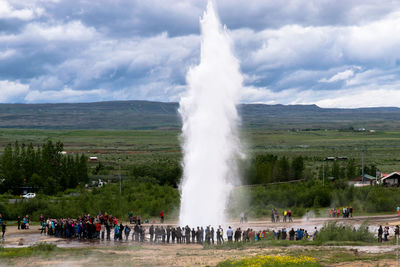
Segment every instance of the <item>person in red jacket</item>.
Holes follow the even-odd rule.
[[[100,238],[101,225],[100,222],[97,222],[96,225],[96,238]]]
[[[162,224],[164,221],[164,213],[162,210],[160,213],[160,220]]]

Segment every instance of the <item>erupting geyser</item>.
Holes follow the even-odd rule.
[[[179,111],[183,122],[183,127],[182,131],[184,156],[183,161],[183,180],[181,186],[181,202],[179,223],[183,225],[196,226],[216,225],[225,223],[225,209],[229,196],[234,184],[238,182],[237,161],[240,151],[240,145],[238,135],[238,125],[240,121],[236,106],[239,102],[243,81],[238,61],[233,54],[232,42],[225,28],[221,26],[220,22],[211,2],[209,2],[206,11],[200,20],[202,37],[201,44],[201,53],[200,64],[190,69],[187,74],[188,92],[181,98]]]

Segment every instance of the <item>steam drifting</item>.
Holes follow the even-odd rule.
[[[183,161],[184,170],[181,191],[180,224],[193,226],[200,225],[216,225],[225,223],[225,209],[229,195],[235,183],[239,182],[237,168],[237,158],[241,154],[238,133],[239,118],[236,106],[240,99],[243,78],[240,72],[240,64],[233,54],[232,43],[226,28],[222,27],[213,6],[212,2],[208,2],[206,11],[200,20],[202,37],[200,64],[190,69],[187,74],[188,92],[181,98],[179,111],[183,122],[182,135],[184,156]]]

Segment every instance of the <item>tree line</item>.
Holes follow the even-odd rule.
[[[318,178],[321,179],[325,176],[325,179],[329,177],[335,180],[340,179],[344,179],[349,180],[361,175],[362,171],[361,167],[356,165],[355,159],[350,159],[343,161],[335,160],[331,162],[327,161],[324,165],[319,167],[318,174]],[[375,176],[377,171],[377,167],[373,164],[365,165],[364,169],[364,173],[371,176]]]
[[[304,178],[304,173],[305,167],[304,160],[302,156],[298,156],[293,158],[289,158],[285,156],[279,157],[275,155],[271,154],[258,154],[251,160],[250,165],[245,175],[245,184],[261,184],[277,182],[282,182],[294,180],[299,180]]]
[[[75,188],[82,183],[87,183],[89,179],[88,174],[87,158],[84,154],[68,155],[63,155],[62,151],[64,146],[62,142],[56,142],[48,141],[40,146],[34,147],[32,143],[27,145],[23,143],[21,145],[16,141],[14,145],[8,144],[5,149],[3,154],[0,158],[0,192],[10,192],[14,194],[20,194],[23,188],[31,188],[42,192],[46,194],[54,194],[69,188]]]
[[[157,159],[151,162],[139,164],[135,164],[130,167],[130,175],[134,177],[150,177],[155,178],[159,185],[169,185],[175,188],[179,185],[182,174],[182,168],[180,162],[176,160],[161,159]]]

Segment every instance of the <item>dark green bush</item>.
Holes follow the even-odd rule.
[[[317,241],[325,243],[331,241],[353,241],[370,242],[374,242],[375,238],[373,233],[369,232],[368,225],[364,223],[357,229],[353,226],[349,226],[344,224],[340,224],[336,222],[329,222],[324,225],[321,229],[317,235],[316,240]]]

